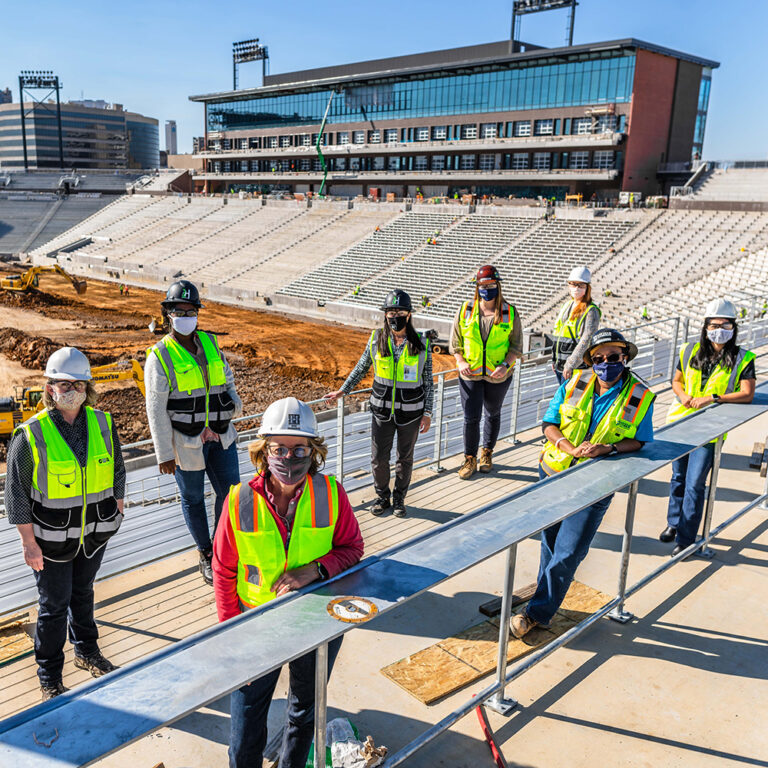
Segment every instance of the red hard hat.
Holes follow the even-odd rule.
[[[479,282],[483,280],[493,280],[501,282],[501,278],[497,269],[491,265],[485,265],[478,270],[476,275],[475,282]]]

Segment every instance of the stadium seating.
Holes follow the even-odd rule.
[[[768,202],[768,168],[756,169],[731,168],[724,169],[716,169],[707,175],[703,179],[694,189],[693,200],[730,201]]]

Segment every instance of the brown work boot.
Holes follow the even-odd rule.
[[[531,630],[539,623],[530,618],[524,612],[511,617],[510,622],[510,629],[513,636],[519,639],[523,638]]]
[[[461,479],[468,480],[477,470],[477,460],[475,456],[465,455],[464,461],[458,471],[458,474]]]
[[[480,473],[489,473],[492,469],[492,449],[486,448],[482,448],[480,452],[477,468]]]

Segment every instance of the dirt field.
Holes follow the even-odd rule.
[[[132,288],[128,297],[121,297],[116,285],[89,279],[86,296],[76,296],[69,282],[59,276],[42,276],[39,294],[15,294],[0,290],[0,342],[1,396],[12,394],[12,386],[39,383],[39,374],[49,354],[61,344],[82,348],[94,366],[134,358],[144,363],[145,351],[157,338],[146,328],[153,317],[159,315],[160,292]],[[243,309],[207,301],[200,315],[200,328],[219,334],[219,340],[233,368],[246,413],[257,413],[277,397],[292,395],[305,400],[316,399],[341,384],[360,356],[370,331],[325,322],[310,322],[272,312]],[[142,396],[129,382],[128,386],[104,388],[99,405],[115,415],[123,443],[149,438]],[[451,367],[452,357],[435,356],[435,371]]]

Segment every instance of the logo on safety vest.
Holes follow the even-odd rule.
[[[300,414],[288,414],[288,422],[287,427],[291,429],[301,429],[301,421]]]
[[[367,621],[374,617],[378,612],[378,608],[371,600],[362,597],[349,596],[336,598],[330,601],[327,606],[327,610],[332,617],[340,621],[347,623],[362,623]]]

